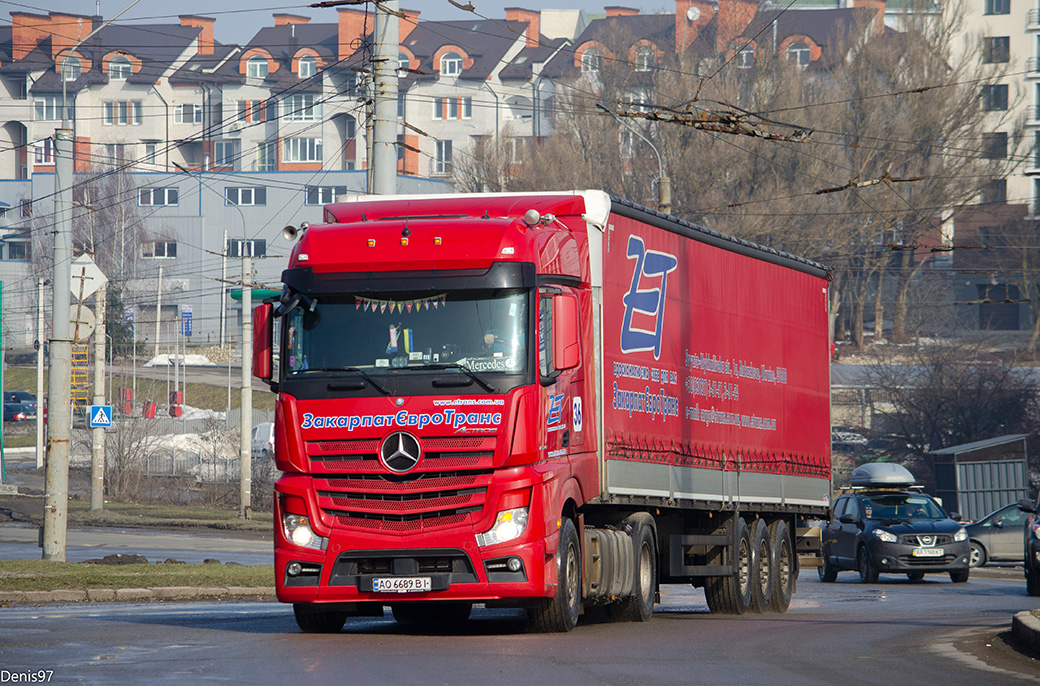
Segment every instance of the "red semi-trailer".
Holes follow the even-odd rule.
[[[351,615],[381,615],[388,604],[399,622],[460,621],[474,605],[526,608],[536,630],[570,631],[584,611],[621,620],[649,620],[662,582],[702,586],[713,613],[786,611],[794,590],[803,535],[799,520],[827,515],[830,490],[828,272],[816,263],[712,231],[596,191],[360,198],[325,206],[324,223],[301,228],[283,277],[283,294],[255,309],[253,370],[277,391],[275,457],[283,476],[275,483],[275,569],[278,600],[291,604],[303,631],[338,631]],[[273,360],[275,328],[278,332],[278,365]]]

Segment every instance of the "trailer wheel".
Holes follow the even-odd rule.
[[[788,528],[784,521],[778,519],[770,525],[770,545],[772,553],[772,562],[771,577],[773,581],[768,607],[769,612],[785,613],[790,606],[795,584],[795,560]]]
[[[397,623],[416,625],[432,625],[436,624],[449,625],[456,625],[467,621],[471,613],[472,603],[468,602],[420,602],[396,603],[390,606],[392,613]]]
[[[568,632],[576,626],[581,606],[581,568],[580,545],[574,522],[565,518],[560,532],[557,555],[558,567],[558,579],[556,595],[550,599],[544,598],[539,600],[536,605],[527,609],[533,630],[543,633],[557,633]]]
[[[305,633],[338,633],[344,625],[348,613],[339,611],[326,611],[314,610],[310,604],[300,603],[294,603],[293,608],[296,621],[300,629]]]
[[[771,594],[771,588],[773,584],[771,569],[773,565],[768,528],[762,519],[756,519],[750,527],[751,553],[751,578],[750,611],[754,613],[763,613],[767,610]]]
[[[741,615],[747,612],[751,603],[752,560],[750,532],[743,518],[738,517],[734,523],[737,529],[735,538],[736,548],[731,556],[731,562],[735,570],[731,575],[722,577],[709,577],[704,585],[707,603],[711,613]]]
[[[862,583],[877,583],[879,575],[878,570],[874,569],[871,563],[870,555],[866,547],[861,546],[857,556],[859,574]]]
[[[650,621],[654,610],[657,577],[656,554],[652,529],[647,523],[641,521],[633,535],[637,556],[635,563],[635,595],[623,598],[617,604],[609,606],[613,618],[619,621]]]

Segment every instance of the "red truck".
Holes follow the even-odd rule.
[[[713,613],[784,612],[792,599],[803,541],[802,518],[826,517],[830,491],[828,272],[816,263],[697,226],[597,191],[523,194],[367,197],[324,207],[324,223],[301,227],[283,278],[283,293],[255,309],[253,371],[276,391],[275,458],[282,475],[275,485],[275,569],[278,600],[293,604],[297,623],[306,632],[339,632],[348,616],[381,616],[387,604],[398,622],[464,621],[474,604],[525,608],[536,631],[570,631],[584,612],[628,622],[650,619],[663,582],[702,586]]]

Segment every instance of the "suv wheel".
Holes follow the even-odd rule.
[[[879,573],[871,564],[870,555],[866,547],[861,547],[857,556],[860,578],[863,583],[875,583],[878,581]]]

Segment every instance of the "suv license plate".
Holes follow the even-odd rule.
[[[917,557],[927,557],[931,558],[936,557],[942,557],[945,551],[941,548],[917,548],[912,551],[912,556]]]
[[[388,578],[374,578],[372,582],[374,592],[408,593],[411,592],[427,592],[431,591],[431,577],[390,577]]]

